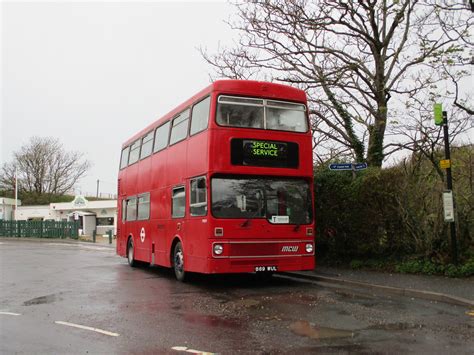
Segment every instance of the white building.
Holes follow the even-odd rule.
[[[98,235],[104,234],[111,229],[116,235],[117,211],[117,200],[88,201],[84,196],[76,196],[72,202],[62,203],[54,203],[44,206],[23,206],[18,208],[17,220],[44,220],[69,221],[78,220],[80,224],[80,228],[83,235],[92,235],[93,230],[96,229]]]
[[[0,220],[14,220],[15,200],[16,199],[6,198],[0,197]],[[20,206],[22,201],[18,200],[18,201],[18,206]]]

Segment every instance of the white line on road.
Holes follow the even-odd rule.
[[[117,333],[111,332],[104,330],[87,326],[77,324],[61,321],[55,321],[56,324],[58,324],[73,327],[88,330],[97,332],[103,334],[111,336],[115,336],[116,337],[120,335]]]
[[[197,354],[206,355],[214,355],[214,353],[203,351],[188,348],[185,346],[175,346],[170,349],[177,351]]]
[[[0,314],[3,315],[19,316],[22,315],[18,313],[8,312],[0,311]]]

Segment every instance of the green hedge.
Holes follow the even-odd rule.
[[[415,155],[411,160],[407,160],[391,168],[381,169],[370,168],[357,174],[354,180],[351,172],[330,171],[325,164],[315,168],[315,202],[318,256],[333,262],[349,262],[354,259],[380,259],[403,260],[421,259],[440,264],[448,264],[451,256],[449,226],[443,219],[442,193],[445,188],[445,184],[434,168],[432,163]],[[458,245],[461,261],[468,261],[474,254],[473,232],[474,228],[474,196],[473,192],[474,150],[472,145],[453,149],[453,169]]]

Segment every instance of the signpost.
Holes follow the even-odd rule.
[[[453,264],[458,265],[458,256],[455,221],[455,208],[452,190],[453,190],[452,182],[451,163],[450,151],[449,136],[447,112],[442,110],[442,104],[434,104],[434,112],[435,124],[443,126],[445,149],[445,159],[440,162],[440,167],[446,169],[446,178],[447,192],[443,193],[444,220],[450,224],[452,255]]]
[[[362,170],[367,169],[368,166],[367,163],[354,163],[356,164],[352,164],[355,170]]]
[[[367,163],[335,163],[329,165],[329,169],[331,170],[340,171],[352,171],[352,174],[354,180],[355,178],[355,172],[361,170],[367,169],[368,166]]]
[[[352,164],[350,163],[338,163],[336,164],[330,164],[329,169],[332,170],[352,170]]]

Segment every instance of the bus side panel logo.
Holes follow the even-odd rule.
[[[140,233],[140,237],[142,244],[145,240],[145,235],[146,237],[145,232],[145,231],[144,227],[142,227]]]

